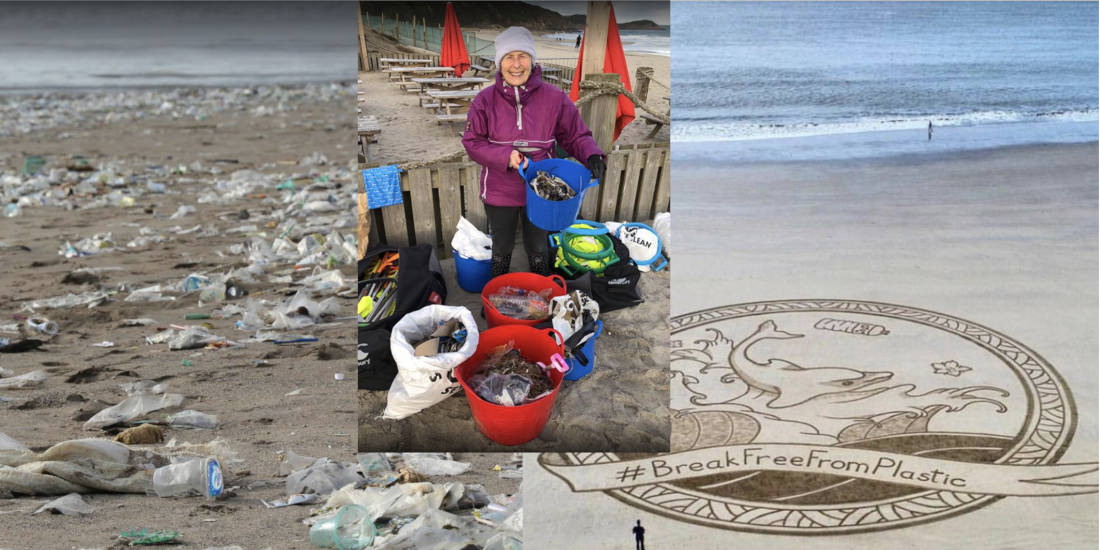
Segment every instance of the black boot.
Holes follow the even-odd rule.
[[[545,276],[550,274],[550,268],[546,250],[530,254],[529,257],[529,266],[531,272],[540,275]]]
[[[491,259],[491,278],[508,273],[510,268],[511,254],[505,255],[493,255]]]

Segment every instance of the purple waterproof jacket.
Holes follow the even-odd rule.
[[[473,100],[467,118],[467,123],[462,142],[471,159],[482,165],[480,180],[481,198],[485,204],[496,206],[524,206],[526,202],[525,183],[516,171],[507,167],[512,150],[518,150],[532,162],[553,157],[555,143],[584,164],[591,155],[602,155],[591,133],[582,120],[578,110],[566,94],[555,87],[544,83],[541,78],[541,68],[536,64],[525,86],[513,87],[504,82],[498,70],[494,84],[482,90]]]

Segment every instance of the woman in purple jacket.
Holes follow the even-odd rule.
[[[482,90],[472,101],[462,142],[471,159],[482,165],[480,191],[487,215],[493,242],[491,274],[495,276],[509,272],[518,219],[523,224],[524,244],[531,272],[546,275],[550,269],[547,233],[530,223],[525,212],[526,194],[525,183],[516,170],[522,164],[552,157],[557,144],[576,159],[584,159],[594,178],[603,179],[606,168],[602,153],[569,97],[557,88],[542,81],[540,67],[535,64],[534,40],[526,28],[510,26],[495,39],[496,64],[499,69],[493,85]]]

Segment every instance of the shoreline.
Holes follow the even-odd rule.
[[[711,169],[734,163],[740,167],[785,166],[812,166],[817,165],[842,166],[864,165],[881,166],[908,166],[934,162],[971,159],[982,160],[993,154],[1019,152],[1028,152],[1046,149],[1052,151],[1064,148],[1083,147],[1100,148],[1100,140],[1095,139],[1088,141],[1060,142],[1042,142],[994,146],[982,148],[927,152],[912,152],[875,156],[846,158],[777,160],[769,159],[753,160],[702,158],[690,158],[690,164],[682,166],[675,166],[680,163],[686,163],[688,159],[675,157],[682,153],[677,151],[673,158],[673,164],[676,170],[681,170],[689,173],[704,169]],[[683,147],[683,143],[672,142],[673,148]]]
[[[747,140],[671,141],[676,154],[675,162],[690,161],[692,165],[710,165],[734,162],[745,164],[776,164],[841,161],[862,161],[903,157],[940,158],[965,153],[981,154],[989,151],[1006,148],[1097,143],[1096,122],[1056,121],[995,124],[959,127],[936,127],[932,141],[925,140],[925,130],[888,130],[790,137],[773,137]],[[1006,132],[1006,125],[1014,126]]]
[[[56,86],[34,87],[0,87],[0,98],[21,98],[43,96],[66,95],[103,95],[122,92],[165,91],[236,89],[266,87],[298,88],[314,85],[332,85],[349,86],[354,82],[352,78],[331,79],[327,78],[313,80],[284,81],[249,83],[223,84],[197,84],[193,83],[179,84],[112,85],[108,84],[93,86]]]

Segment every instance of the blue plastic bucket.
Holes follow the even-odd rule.
[[[566,361],[571,368],[565,375],[563,379],[573,381],[578,380],[589,374],[593,369],[595,365],[594,345],[602,330],[603,325],[602,321],[597,321],[596,329],[594,335],[582,346],[581,351],[587,359],[587,365],[582,365],[580,361],[575,357],[571,355]]]
[[[577,218],[586,189],[599,184],[599,180],[592,180],[591,172],[578,162],[562,159],[548,159],[529,163],[526,168],[521,167],[517,170],[526,183],[526,210],[529,220],[538,227],[547,231],[559,231],[573,224]],[[541,171],[563,179],[576,193],[572,199],[561,201],[551,201],[541,198],[528,183]]]
[[[452,252],[455,260],[457,279],[460,287],[467,292],[480,293],[482,289],[491,277],[491,259],[476,260],[462,256],[457,251],[452,249]]]

